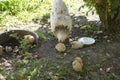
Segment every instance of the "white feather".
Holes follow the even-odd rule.
[[[51,30],[58,39],[58,41],[62,41],[60,40],[64,41],[67,37],[70,32],[71,32],[72,26],[72,21],[68,11],[68,9],[64,2],[62,1],[64,0],[54,0],[54,3],[52,8],[51,17]],[[61,30],[56,30],[57,27],[66,27],[65,29],[67,30],[63,30],[62,28],[59,29]],[[61,31],[62,30],[64,31]]]

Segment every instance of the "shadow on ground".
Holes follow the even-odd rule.
[[[63,53],[60,53],[55,50],[55,46],[57,43],[57,39],[50,34],[48,28],[40,28],[36,31],[39,32],[43,32],[47,38],[47,40],[42,42],[41,45],[38,45],[37,48],[35,48],[33,52],[35,52],[39,53],[42,58],[45,58],[49,60],[50,64],[56,65],[56,67],[62,65],[66,66],[69,71],[65,76],[67,78],[64,80],[119,80],[120,78],[120,71],[119,73],[120,67],[119,63],[120,59],[120,54],[119,49],[118,49],[120,44],[119,39],[116,40],[111,38],[111,37],[103,32],[99,33],[102,29],[101,26],[102,26],[100,21],[88,21],[86,17],[84,16],[72,16],[73,23],[73,27],[74,26],[72,31],[71,38],[74,38],[86,36],[92,37],[96,39],[96,43],[92,45],[88,46],[84,46],[83,48],[75,50],[71,48],[69,44],[65,45],[67,46],[67,50]],[[79,57],[77,56],[82,57],[84,66],[83,72],[81,73],[77,73],[73,71],[71,64],[75,57]],[[94,27],[99,27],[98,32],[92,31],[89,32],[89,30],[90,28],[85,29],[81,29],[82,26],[86,25],[90,24],[88,23],[92,24],[92,27],[94,24]],[[88,32],[86,32],[84,31],[88,29]],[[57,62],[60,61],[60,63]]]
[[[88,46],[84,46],[83,48],[79,49],[72,49],[70,43],[66,44],[67,49],[66,50],[64,53],[60,53],[55,50],[55,46],[57,43],[57,39],[53,36],[51,34],[49,28],[49,26],[46,27],[43,26],[39,28],[36,32],[41,33],[41,32],[45,35],[46,39],[41,39],[40,37],[39,43],[36,47],[31,50],[31,53],[40,55],[40,59],[43,58],[47,60],[47,62],[43,62],[41,65],[38,61],[38,65],[43,66],[44,69],[39,71],[43,71],[40,73],[46,75],[42,77],[46,78],[44,79],[42,78],[38,76],[39,77],[35,80],[51,80],[46,77],[49,73],[49,72],[53,72],[53,74],[58,76],[60,79],[61,80],[120,80],[120,63],[119,65],[120,57],[119,47],[120,45],[120,38],[118,38],[116,39],[111,37],[111,35],[109,35],[103,32],[102,29],[103,28],[100,21],[90,21],[84,16],[78,16],[72,15],[73,24],[73,28],[70,39],[71,38],[76,39],[86,36],[95,38],[96,41],[95,44]],[[75,72],[72,68],[72,62],[75,58],[76,57],[81,57],[83,60],[83,71],[81,72]],[[8,58],[10,56],[8,56],[4,58]],[[31,67],[33,66],[35,65],[31,65]],[[49,23],[47,24],[49,25]],[[8,60],[10,60],[9,58]]]

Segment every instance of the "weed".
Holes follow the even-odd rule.
[[[36,32],[42,41],[46,41],[47,39],[47,38],[42,32],[38,31],[36,31]]]
[[[83,29],[85,33],[92,34],[90,33],[95,33],[100,30],[100,27],[99,27],[92,23],[88,23],[88,24],[81,27],[81,29]]]

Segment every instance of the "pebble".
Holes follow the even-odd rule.
[[[0,73],[0,80],[6,80],[4,76]]]
[[[13,50],[11,46],[6,46],[5,49],[6,52],[9,53],[13,51],[11,50]]]
[[[103,31],[97,31],[97,34],[99,34],[103,33]]]
[[[64,53],[64,56],[68,55],[66,54],[68,53]]]
[[[0,56],[4,55],[3,54],[3,48],[0,44]]]
[[[77,24],[75,25],[73,26],[77,28],[80,26]]]

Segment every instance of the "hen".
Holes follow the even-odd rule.
[[[67,38],[71,31],[72,27],[72,21],[68,11],[68,9],[63,1],[64,0],[54,0],[54,3],[52,8],[51,17],[51,31],[52,31],[54,36],[57,37],[59,43],[60,42],[64,42],[66,38]]]

